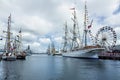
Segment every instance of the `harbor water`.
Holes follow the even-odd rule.
[[[90,59],[83,59],[69,58],[60,56],[56,56],[40,55],[31,55],[33,56],[28,56],[27,55],[26,60],[7,61],[1,61],[0,64],[0,80],[120,80],[120,61],[114,60],[108,60]]]

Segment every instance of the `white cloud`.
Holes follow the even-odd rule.
[[[37,52],[41,51],[45,51],[45,50],[47,46],[50,42],[50,40],[47,36],[47,38],[41,38],[41,36],[46,36],[47,35],[51,36],[56,43],[56,45],[60,44],[61,40],[62,41],[61,39],[64,33],[63,32],[64,22],[67,21],[68,25],[69,28],[72,29],[73,23],[71,19],[72,15],[73,12],[69,10],[70,8],[75,6],[77,11],[77,18],[79,23],[80,31],[84,30],[83,29],[84,13],[84,1],[86,0],[74,0],[76,1],[70,0],[65,0],[67,1],[61,0],[57,0],[59,1],[53,0],[30,0],[32,1],[27,0],[23,1],[19,0],[0,0],[0,34],[3,34],[2,31],[7,29],[7,19],[10,13],[12,14],[12,22],[13,22],[11,27],[12,31],[14,34],[18,33],[19,29],[22,28],[23,40],[24,45],[28,45],[30,44],[32,49],[35,51],[40,50]],[[93,35],[94,35],[97,33],[98,29],[106,25],[108,25],[114,28],[114,26],[117,33],[118,36],[120,36],[118,29],[119,31],[120,27],[119,29],[120,24],[119,21],[120,13],[116,14],[113,14],[119,4],[119,0],[87,0],[87,1],[89,20],[95,20],[93,21],[93,25],[91,28]],[[1,42],[2,46],[3,45],[2,43],[4,42]],[[118,40],[119,42],[119,37]]]
[[[107,25],[113,25],[117,26],[115,27],[120,26],[120,18],[119,20],[120,16],[120,12],[119,14],[113,15],[109,17],[105,20],[107,24],[108,22],[109,24]]]
[[[39,41],[40,43],[45,44],[50,44],[51,42],[52,41],[48,38],[40,38]]]
[[[40,43],[36,42],[32,42],[34,43],[30,44],[31,48],[32,51],[36,53],[39,52],[41,52],[43,48],[41,47]]]
[[[54,40],[55,42],[60,43],[63,41],[62,37],[55,37]]]
[[[29,32],[26,32],[22,33],[22,35],[23,40],[27,41],[25,42],[30,42],[37,41],[37,36],[33,34],[32,34]]]
[[[25,27],[23,28],[28,29],[40,35],[46,34],[46,33],[50,32],[53,28],[53,24],[50,22],[46,20],[41,18],[38,16],[25,16],[21,17],[18,17],[20,18],[16,20],[19,24],[21,24],[25,26]],[[22,19],[22,20],[21,21],[21,19]],[[18,22],[18,21],[19,21],[20,22]]]

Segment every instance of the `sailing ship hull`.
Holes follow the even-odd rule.
[[[16,60],[16,56],[7,56],[7,61],[15,61]]]
[[[17,59],[26,59],[26,56],[19,55],[18,54]]]
[[[59,53],[56,53],[52,55],[56,55],[61,56],[63,54]]]
[[[2,60],[11,61],[15,61],[16,59],[16,55],[14,55],[11,53],[4,53],[2,56]]]
[[[2,56],[1,59],[3,60],[7,60],[7,56]]]
[[[0,62],[2,58],[2,54],[0,54]]]
[[[26,59],[26,54],[27,53],[24,52],[20,53],[16,55],[17,57],[17,59]]]
[[[16,56],[2,56],[2,60],[11,61],[15,61],[16,60]]]
[[[72,51],[67,52],[63,53],[62,54],[63,57],[68,57],[81,58],[98,58],[98,54],[104,51],[104,48],[92,48],[90,49],[84,49]]]

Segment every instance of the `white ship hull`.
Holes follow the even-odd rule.
[[[98,58],[98,54],[103,51],[104,51],[104,48],[90,48],[88,49],[84,49],[72,51],[66,52],[61,54],[63,55],[61,56],[68,57],[81,58]]]
[[[17,60],[16,59],[16,56],[2,56],[2,60],[13,61]]]
[[[2,60],[11,61],[15,61],[16,60],[16,56],[15,55],[11,55],[11,54],[10,52],[7,56],[5,55],[2,56]]]

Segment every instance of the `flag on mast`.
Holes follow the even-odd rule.
[[[92,19],[90,26],[89,24],[88,29],[92,27],[93,20]]]

